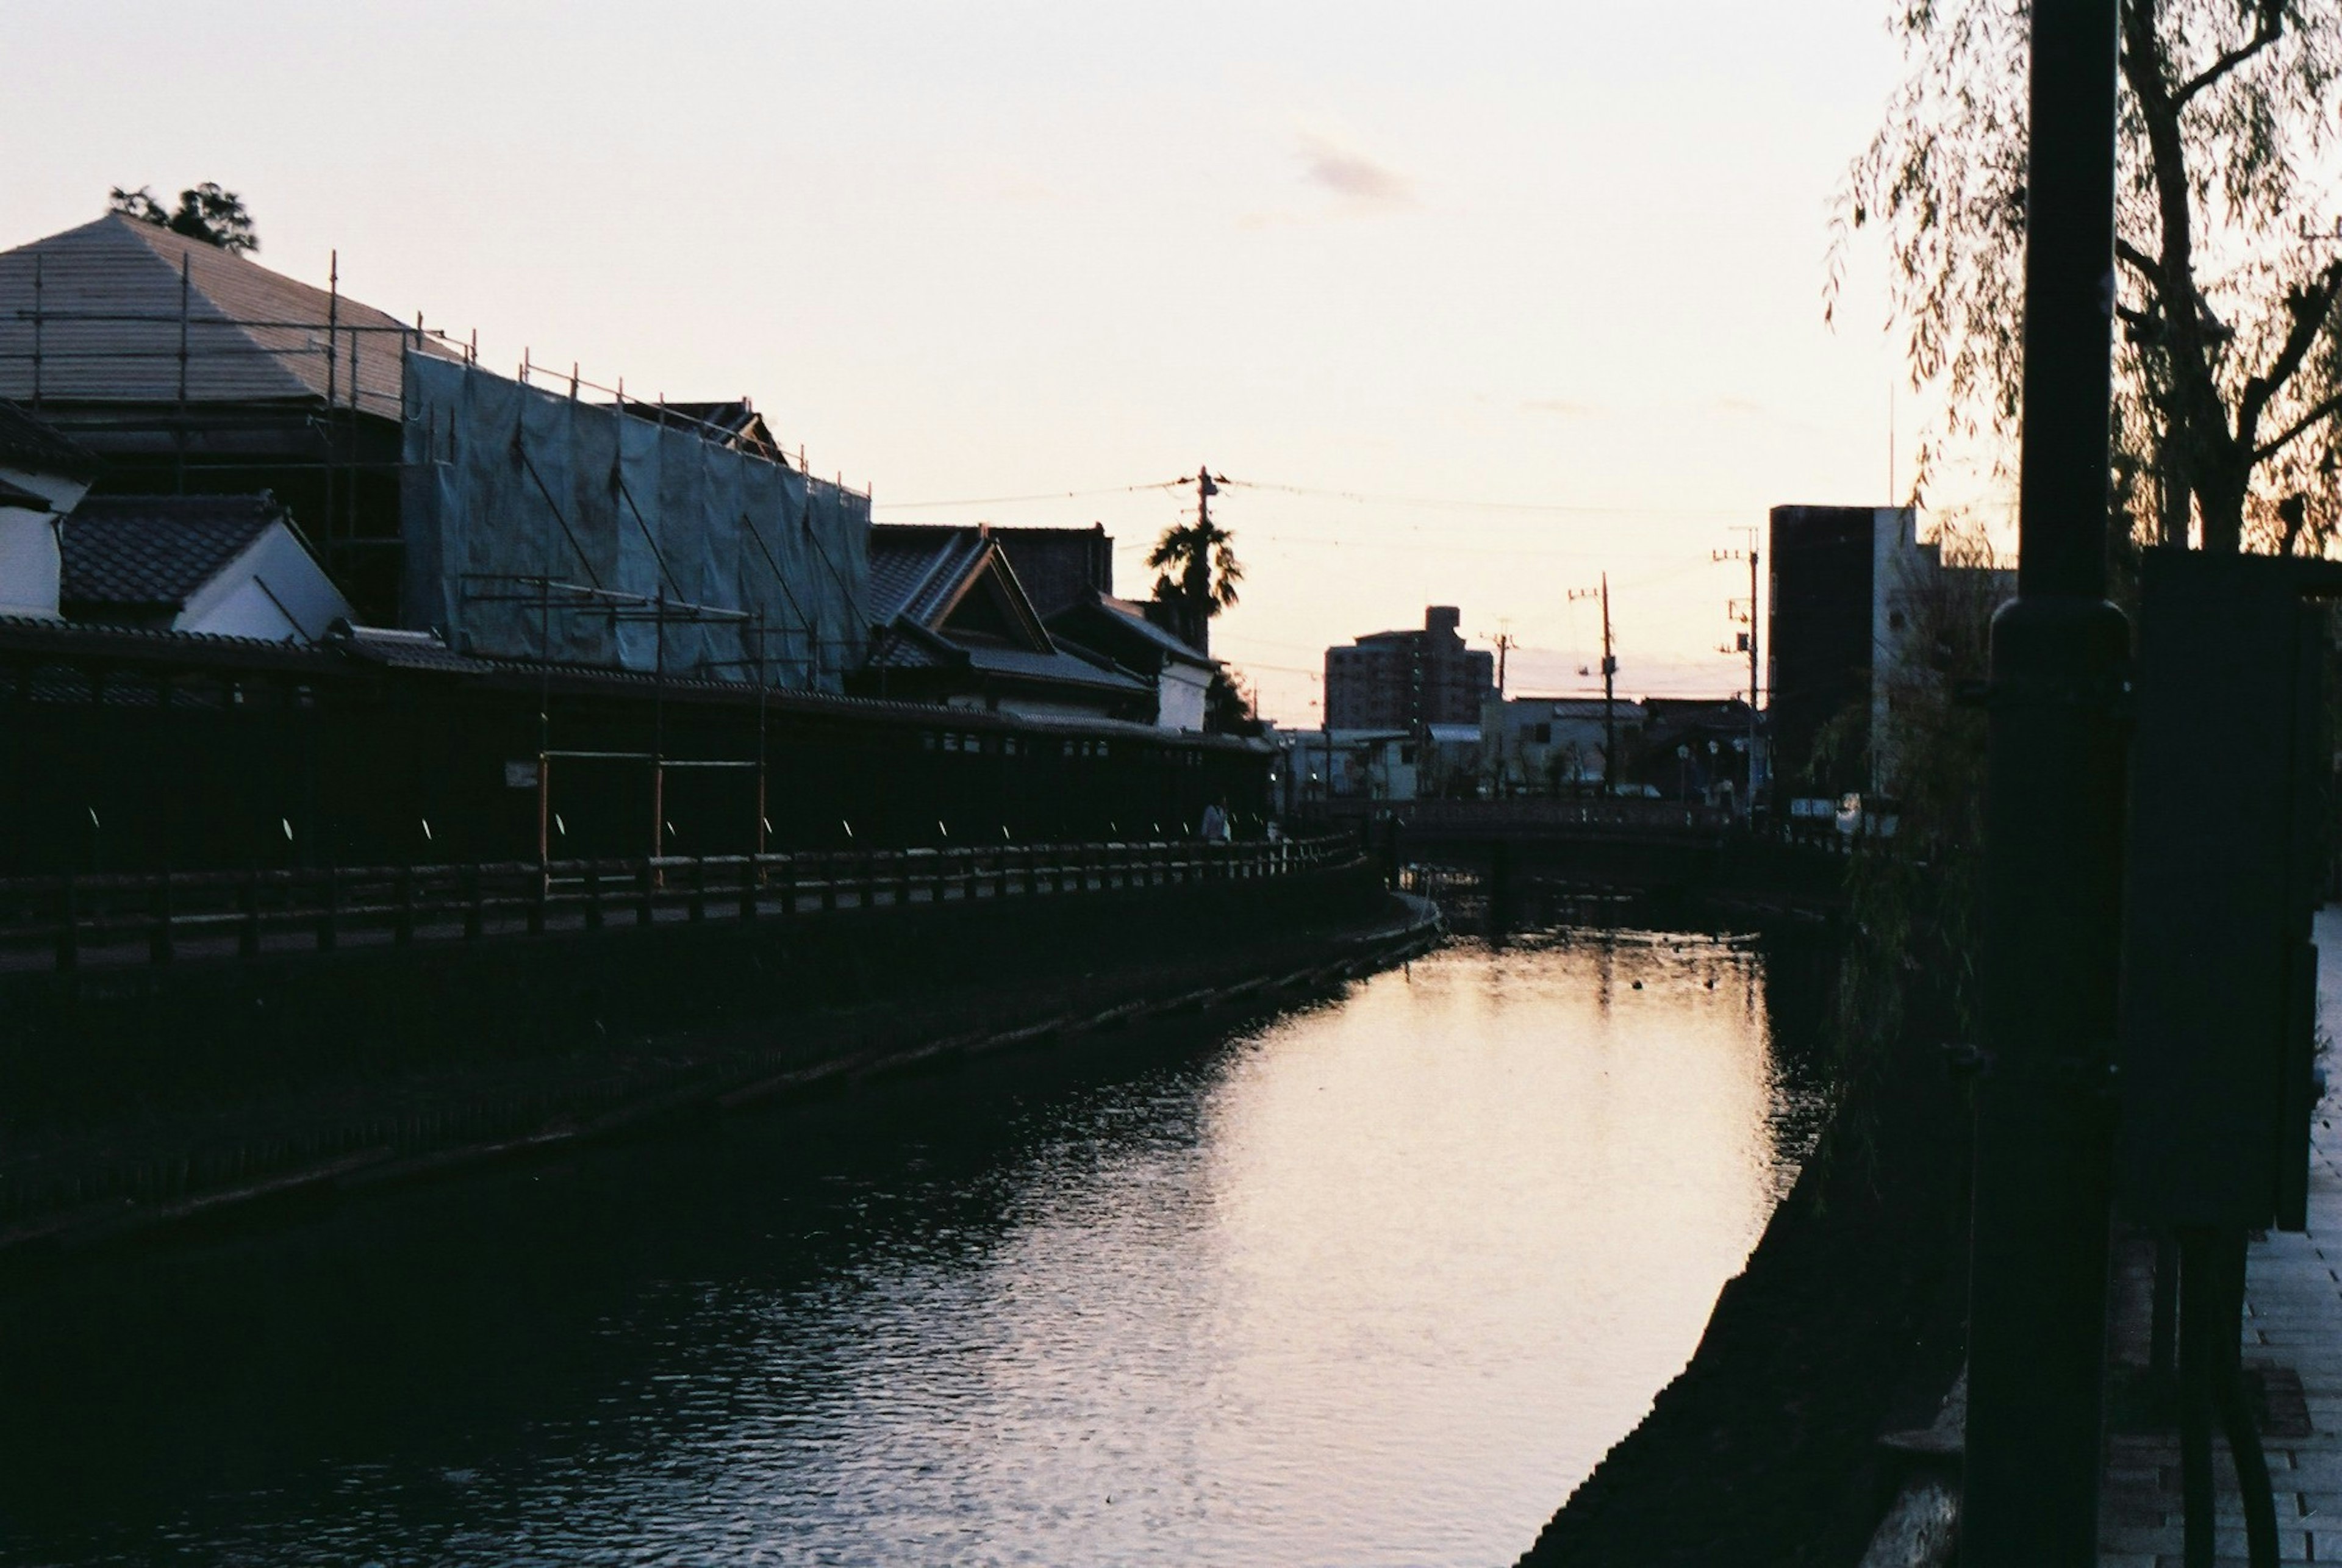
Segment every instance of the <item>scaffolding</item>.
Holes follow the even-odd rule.
[[[0,283],[0,394],[20,396],[39,417],[58,417],[136,481],[179,492],[230,486],[276,489],[329,574],[357,601],[350,580],[396,574],[401,623],[446,632],[450,644],[486,656],[537,664],[541,684],[535,772],[538,864],[551,864],[555,766],[643,766],[650,780],[649,854],[665,854],[666,779],[680,769],[753,772],[755,844],[767,848],[768,698],[775,686],[818,690],[867,656],[866,567],[852,529],[868,524],[871,492],[811,477],[806,457],[742,446],[734,431],[658,398],[646,401],[584,376],[577,363],[552,372],[525,346],[512,378],[484,368],[477,336],[397,320],[341,294],[337,251],[331,253],[321,312],[304,314],[317,291],[267,274],[285,310],[243,315],[225,311],[199,284],[192,251],[179,255],[175,299],[165,299],[152,277],[93,304],[89,280],[33,248],[27,302],[21,273]],[[452,407],[456,384],[498,383],[499,402],[556,401],[570,419],[609,415],[607,515],[585,518],[574,485],[566,506],[539,465],[576,466],[524,441],[526,409],[510,430],[510,450],[542,504],[534,539],[517,537],[528,507],[490,511],[482,531],[538,560],[490,570],[441,561],[440,619],[415,615],[417,528],[444,544],[445,473],[485,432]],[[798,498],[791,529],[760,527],[754,514],[669,514],[662,495],[638,499],[623,457],[674,440],[752,476],[735,486]],[[628,670],[649,677],[653,742],[646,752],[561,745],[553,729],[550,682],[560,667]],[[669,754],[666,714],[669,680],[683,676],[751,684],[758,693],[754,757]],[[581,538],[580,524],[598,520],[615,536],[622,512],[646,550],[648,584],[611,569],[612,540]],[[736,533],[732,604],[710,594],[706,542],[688,535],[709,525]],[[679,546],[700,553],[696,583],[670,557]],[[444,510],[433,514],[415,499],[427,487]],[[814,522],[824,507],[835,538]]]
[[[371,614],[384,614],[389,582],[403,580],[410,538],[405,489],[435,454],[411,451],[413,366],[453,367],[688,438],[738,463],[768,465],[868,516],[872,493],[812,478],[802,446],[790,457],[738,444],[735,431],[666,402],[630,396],[623,376],[607,386],[586,378],[574,360],[565,373],[550,370],[525,346],[512,378],[484,370],[475,330],[460,336],[415,318],[403,323],[341,294],[337,250],[332,254],[320,313],[228,314],[203,290],[190,252],[180,255],[174,297],[165,308],[152,280],[123,290],[127,301],[90,303],[90,283],[36,246],[15,261],[29,269],[0,288],[21,302],[0,312],[0,394],[18,396],[44,418],[57,415],[137,482],[179,493],[227,486],[275,489],[330,575]],[[804,570],[793,576],[767,532],[744,518],[746,554],[771,589],[769,607],[723,616],[713,594],[683,591],[656,542],[660,590],[638,597],[698,606],[679,624],[755,625],[757,646],[688,650],[689,669],[716,678],[819,687],[836,683],[867,654],[859,556],[802,525]],[[547,527],[570,534],[571,571],[586,589],[609,590],[582,550],[560,504],[546,493]],[[647,537],[660,503],[642,504],[614,473],[626,509]],[[630,668],[626,648],[614,644],[602,658],[573,647],[565,661]],[[413,615],[402,585],[390,620],[461,632]],[[287,298],[318,292],[270,273]],[[844,614],[822,614],[821,599],[842,600]],[[485,647],[492,654],[528,657],[529,649]],[[456,607],[490,599],[458,590]],[[554,656],[542,640],[533,656]]]

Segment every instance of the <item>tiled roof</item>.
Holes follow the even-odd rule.
[[[1087,687],[1134,695],[1146,694],[1154,689],[1148,683],[1094,664],[1066,651],[1046,654],[1018,649],[976,646],[967,649],[970,663],[977,671]]]
[[[283,515],[273,497],[262,495],[89,496],[66,518],[62,530],[61,603],[65,606],[176,609]]]
[[[254,261],[122,215],[107,216],[0,254],[0,396],[29,399],[33,390],[35,288],[37,275],[42,395],[62,401],[174,401],[178,397],[183,266],[187,336],[186,398],[195,402],[334,397],[346,406],[353,399],[366,412],[395,419],[400,413],[402,347],[417,342],[412,327],[375,308],[295,280]],[[423,338],[424,351],[453,356],[454,350]],[[337,328],[329,362],[326,331],[329,315]]]
[[[494,672],[496,664],[454,651],[434,633],[355,625],[338,621],[328,632],[331,644],[357,661],[383,667],[476,675]]]
[[[902,616],[926,625],[942,612],[985,551],[987,543],[979,530],[941,526],[883,524],[871,528],[867,543],[872,620],[882,624]]]
[[[1113,543],[1100,524],[1086,528],[993,527],[991,538],[1006,553],[1016,574],[1036,610],[1046,620],[1087,600],[1094,594],[1112,593]]]
[[[1212,664],[1215,661],[1181,638],[1160,626],[1148,618],[1144,606],[1135,602],[1102,594],[1097,601],[1100,608],[1113,614],[1119,624],[1156,644],[1172,656],[1200,664]]]
[[[18,404],[0,397],[0,464],[23,469],[86,478],[95,475],[98,464],[93,454]]]

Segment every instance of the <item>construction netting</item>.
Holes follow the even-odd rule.
[[[405,359],[402,505],[405,624],[440,630],[452,645],[492,657],[533,658],[835,690],[862,655],[866,636],[868,497],[686,428],[529,386],[464,364],[410,352]]]

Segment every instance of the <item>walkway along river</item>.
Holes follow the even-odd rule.
[[[607,1149],[395,1195],[293,1228],[97,1260],[0,1302],[0,1562],[147,1562],[170,1552],[249,1563],[622,1562],[1488,1564],[1509,1561],[1682,1364],[1807,1145],[1817,1105],[1798,1060],[1817,1025],[1812,967],[1796,946],[1754,937],[1550,929],[1493,944],[1467,937],[1320,1005],[1213,1037],[1197,1023],[1136,1031],[1109,1050],[998,1057],[723,1123],[704,1135]]]

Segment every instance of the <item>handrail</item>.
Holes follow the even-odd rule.
[[[1295,874],[1354,861],[1359,851],[1352,834],[1226,844],[1163,840],[640,858],[77,875],[0,879],[0,970],[170,964],[185,958],[327,951],[355,945],[455,942],[663,924],[805,918],[832,912],[1067,894]]]

